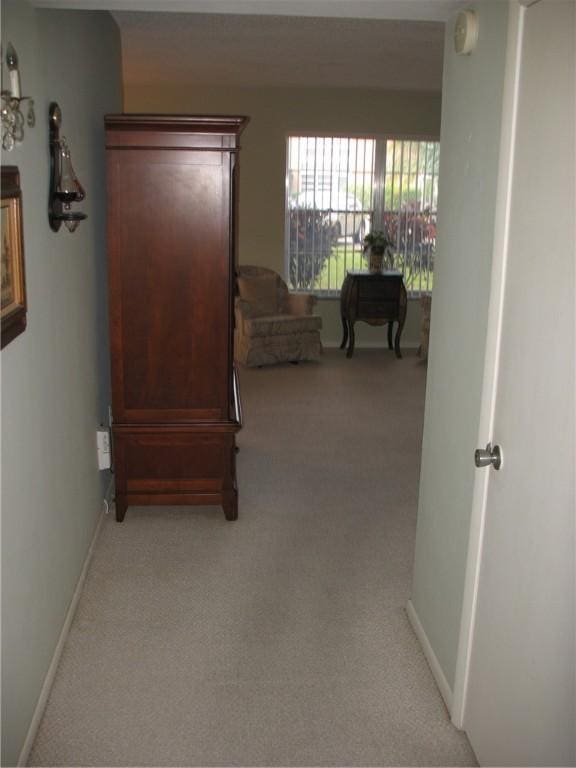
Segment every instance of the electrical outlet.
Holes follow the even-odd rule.
[[[110,435],[109,430],[105,429],[101,429],[96,432],[97,440],[97,445],[98,465],[100,470],[110,469],[111,465],[111,458]]]

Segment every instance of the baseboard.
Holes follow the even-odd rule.
[[[368,349],[377,348],[382,349],[387,347],[385,342],[370,341],[368,342],[355,342],[355,349]],[[401,349],[418,349],[421,343],[414,341],[401,341]],[[341,340],[336,341],[334,340],[322,340],[323,347],[328,348],[340,348]]]
[[[65,620],[46,675],[42,687],[24,743],[17,762],[17,767],[26,766],[44,711],[53,683],[66,640],[78,605],[94,550],[105,515],[105,509],[103,509],[99,519],[90,545],[71,601],[66,615]],[[111,492],[113,479],[108,488],[106,496]]]
[[[409,621],[420,643],[434,678],[450,714],[452,713],[453,696],[453,692],[446,679],[439,662],[434,652],[418,616],[411,600],[409,600],[406,608]]]

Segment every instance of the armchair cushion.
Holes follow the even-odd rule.
[[[263,275],[259,277],[239,276],[237,282],[239,297],[250,305],[250,314],[254,317],[273,314],[277,313],[278,307],[276,280],[274,273],[268,275]]]
[[[272,316],[263,316],[250,318],[244,321],[244,330],[247,335],[251,337],[256,337],[273,336],[318,331],[321,329],[322,321],[319,316],[311,315],[293,316],[295,315],[276,315]]]

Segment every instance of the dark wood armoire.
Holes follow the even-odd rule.
[[[233,312],[237,232],[236,221],[239,136],[247,121],[245,117],[145,115],[106,115],[109,287],[112,377],[113,444],[116,493],[116,519],[123,521],[128,505],[221,504],[227,520],[236,520],[238,507],[235,462],[235,436],[242,423],[238,384],[233,362]]]

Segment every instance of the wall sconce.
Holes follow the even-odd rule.
[[[8,43],[6,55],[6,62],[9,72],[10,90],[1,90],[2,148],[6,151],[11,151],[17,143],[22,143],[24,136],[24,117],[21,110],[21,102],[29,102],[26,122],[29,127],[33,127],[35,123],[34,102],[30,97],[21,96],[20,74],[18,68],[18,57],[12,44]],[[0,60],[2,60],[2,55],[0,51]]]
[[[72,165],[70,153],[65,137],[60,137],[60,128],[62,120],[61,110],[57,103],[51,102],[49,110],[49,125],[50,171],[49,218],[50,226],[53,231],[58,231],[63,221],[70,232],[74,232],[80,222],[87,217],[85,213],[71,210],[71,204],[81,202],[85,197],[85,192],[76,176]]]

